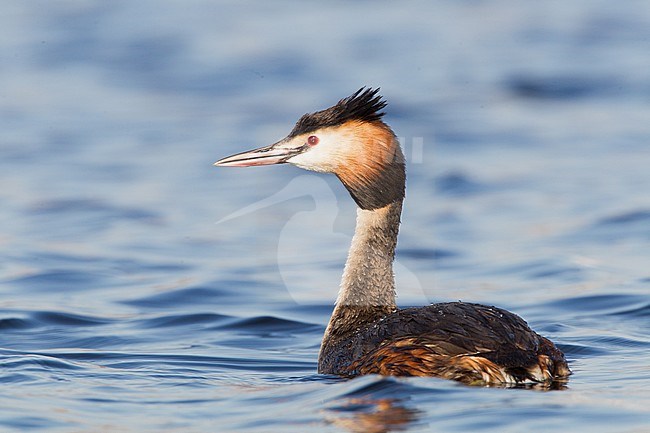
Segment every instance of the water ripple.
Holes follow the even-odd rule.
[[[161,308],[174,306],[179,307],[185,305],[192,305],[198,303],[204,304],[209,303],[223,302],[224,298],[225,299],[236,295],[228,291],[211,287],[190,287],[151,295],[136,299],[121,301],[125,304],[145,308]]]

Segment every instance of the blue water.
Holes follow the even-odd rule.
[[[4,1],[0,13],[0,376],[0,431],[240,432],[545,431],[638,432],[650,429],[650,12],[646,1],[515,2],[505,1],[338,2]],[[380,86],[389,103],[386,119],[402,139],[408,162],[408,187],[396,267],[401,306],[460,299],[498,305],[517,313],[564,349],[574,373],[564,391],[549,391],[471,387],[432,378],[403,379],[368,377],[346,380],[315,374],[320,339],[331,311],[354,222],[354,204],[335,178],[307,173],[291,166],[220,170],[210,165],[220,157],[281,139],[301,114],[328,106],[364,85]]]

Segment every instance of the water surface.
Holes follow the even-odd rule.
[[[389,2],[337,2],[322,4],[215,2],[5,2],[0,19],[0,225],[0,296],[1,429],[7,431],[213,431],[236,432],[538,431],[641,432],[650,425],[650,174],[650,55],[650,10],[643,0],[618,4],[596,1],[526,3],[503,0],[398,4]],[[318,347],[334,301],[354,222],[354,205],[335,178],[307,173],[288,166],[238,170],[212,168],[213,160],[282,138],[301,114],[328,106],[364,85],[380,86],[389,103],[386,119],[402,139],[408,162],[408,187],[397,257],[398,302],[403,306],[462,299],[501,306],[518,314],[564,349],[574,374],[562,392],[471,387],[433,378],[399,379],[367,376],[348,381],[316,374]]]

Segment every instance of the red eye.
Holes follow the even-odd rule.
[[[320,139],[316,136],[313,135],[308,137],[307,141],[310,146],[314,146],[318,144],[319,140]]]

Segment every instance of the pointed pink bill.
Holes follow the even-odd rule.
[[[275,144],[244,152],[229,156],[221,159],[214,164],[215,166],[238,167],[256,166],[278,164],[284,163],[290,158],[304,151],[306,146],[302,146],[297,148],[288,148],[278,147],[284,140]]]

